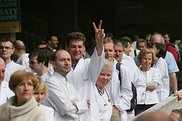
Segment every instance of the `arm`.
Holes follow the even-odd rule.
[[[57,112],[61,115],[68,115],[73,118],[76,118],[77,116],[77,114],[86,112],[88,110],[88,106],[86,100],[82,99],[78,96],[78,94],[74,88],[72,87],[67,83],[68,88],[63,86],[57,83],[53,80],[51,80],[47,82],[47,84],[49,88],[49,93],[48,100]],[[63,90],[67,90],[68,89],[70,93],[71,92],[73,92],[69,95],[68,96],[68,92]],[[74,100],[76,107],[73,105],[71,100]],[[71,97],[75,96],[74,97],[74,98]],[[65,80],[60,80],[63,81]],[[71,98],[73,99],[70,99]]]
[[[175,94],[177,90],[178,91],[177,79],[176,74],[175,72],[171,73],[169,75],[171,83],[171,85],[173,89],[173,90]]]
[[[119,96],[120,97],[115,99],[117,99],[115,103],[115,105],[120,111],[125,110],[131,109],[130,108],[130,100],[131,100],[133,96],[131,83],[132,77],[132,76],[128,69],[122,65],[121,64],[120,70],[122,82],[120,89],[121,88],[120,94],[118,94]]]
[[[171,83],[172,86],[174,91],[174,95],[178,97],[179,101],[180,100],[182,99],[182,95],[178,93],[178,87],[177,82],[176,73],[174,72],[172,73],[169,74],[169,75]]]
[[[96,48],[94,51],[94,53],[92,54],[89,66],[89,70],[90,76],[91,79],[93,84],[95,84],[98,77],[103,66],[105,58],[103,44],[103,42],[105,34],[103,29],[101,29],[102,23],[102,19],[99,24],[98,29],[96,26],[94,22],[93,23],[93,27],[95,32]]]

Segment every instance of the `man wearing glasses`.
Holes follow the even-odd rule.
[[[44,80],[44,81],[53,74],[54,71],[52,66],[51,63],[50,63],[53,52],[50,48],[40,48],[42,49],[37,49],[30,52],[29,57],[29,66],[32,70],[34,72]]]
[[[22,70],[26,68],[25,67],[21,65],[17,64],[13,61],[12,62],[11,55],[13,54],[14,50],[14,46],[12,41],[10,40],[1,40],[0,43],[0,57],[4,60],[6,67],[5,76],[4,80],[8,82],[9,82],[10,77],[14,72],[18,70]]]

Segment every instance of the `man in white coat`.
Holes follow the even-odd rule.
[[[88,106],[89,108],[90,103],[89,101],[82,98],[80,96],[73,86],[73,85],[68,82],[66,77],[67,73],[71,70],[71,57],[69,53],[67,51],[63,50],[58,50],[53,54],[52,63],[52,64],[54,68],[54,74],[46,80],[47,85],[49,90],[47,99],[45,99],[45,103],[44,104],[51,107],[55,110],[55,121],[80,121],[80,114],[83,114],[88,111]]]
[[[131,86],[131,82],[133,78],[133,76],[130,69],[127,67],[128,65],[124,63],[120,62],[121,64],[119,68],[120,68],[120,73],[121,79],[119,79],[119,75],[118,77],[119,72],[116,68],[117,63],[118,63],[114,57],[114,43],[112,39],[110,38],[105,38],[104,40],[104,44],[105,58],[114,63],[114,71],[113,71],[110,83],[107,85],[107,89],[109,90],[111,97],[111,98],[113,102],[113,114],[111,118],[111,121],[128,121],[128,119],[126,110],[130,109],[130,100],[131,100],[133,95]],[[122,53],[123,50],[121,50],[121,58],[123,54]]]
[[[43,48],[39,49],[36,49],[30,52],[29,57],[29,61],[30,65],[29,66],[32,70],[35,73],[43,79],[44,81],[52,75],[53,75],[54,71],[54,70],[52,66],[50,60],[51,62],[51,58],[53,54],[53,51],[49,48]]]
[[[29,68],[29,57],[28,59],[29,54],[27,53],[26,52],[26,47],[23,41],[19,40],[15,40],[14,43],[14,48],[15,48],[14,52],[12,56],[14,57],[14,60],[16,63],[26,67],[28,70]]]
[[[99,24],[98,29],[95,24],[94,22],[93,25],[95,33],[96,47],[93,54],[92,53],[91,59],[83,59],[83,56],[82,56],[85,50],[85,41],[86,39],[84,34],[80,32],[73,32],[69,34],[68,33],[67,42],[67,49],[71,56],[72,60],[72,68],[70,72],[68,73],[67,77],[69,82],[74,86],[81,96],[82,97],[87,100],[90,100],[90,104],[89,111],[88,113],[80,116],[80,121],[98,121],[100,120],[99,115],[98,105],[97,105],[94,92],[94,88],[93,80],[96,81],[99,75],[104,63],[105,57],[104,59],[103,41],[105,34],[103,29],[101,29],[102,23],[102,19]]]
[[[15,71],[20,70],[24,70],[25,68],[25,67],[21,65],[16,63],[11,59],[11,55],[13,54],[14,50],[14,46],[12,41],[10,40],[1,40],[0,43],[0,57],[4,60],[6,67],[5,81],[8,81],[9,82],[10,77]]]
[[[7,81],[3,81],[5,76],[5,63],[1,57],[0,58],[0,105],[6,102],[10,97],[14,95],[14,94],[9,88],[8,82]]]

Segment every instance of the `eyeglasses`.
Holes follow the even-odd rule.
[[[30,61],[29,60],[29,64],[35,65],[34,64],[38,62]]]
[[[5,50],[14,49],[12,47],[4,46],[0,46],[0,49],[7,49]]]

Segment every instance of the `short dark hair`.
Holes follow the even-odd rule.
[[[156,54],[156,57],[160,58],[159,57],[165,58],[167,50],[165,45],[161,43],[155,43],[157,42],[153,43],[152,47],[154,44],[158,50],[159,49],[160,50],[158,54]]]
[[[69,46],[70,42],[74,40],[78,40],[83,41],[84,46],[85,44],[86,38],[84,34],[80,32],[72,32],[70,33],[69,33],[66,39],[67,41],[67,46]]]
[[[12,48],[14,48],[14,46],[13,41],[8,39],[9,40],[1,40],[0,43],[5,42],[10,42],[12,44]]]
[[[36,49],[31,52],[30,51],[29,58],[36,56],[38,56],[37,59],[38,63],[41,62],[45,62],[45,66],[49,67],[48,66],[48,65],[52,58],[53,52],[50,48],[40,48]]]
[[[53,35],[54,36],[58,38],[58,35],[55,33],[52,33],[48,34],[46,38],[46,42],[49,42],[47,41],[52,40]]]
[[[147,47],[147,41],[144,39],[138,39],[136,43],[137,50],[138,48],[138,44],[144,42],[145,44],[146,49]]]
[[[131,43],[131,39],[128,37],[124,37],[120,38],[120,39],[123,45],[123,47],[128,47],[128,43],[132,44]]]

